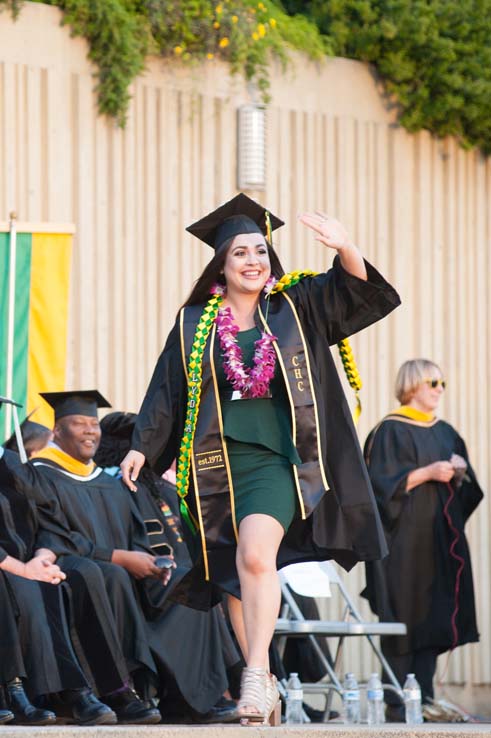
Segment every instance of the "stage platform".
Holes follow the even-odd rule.
[[[345,726],[339,723],[313,724],[301,726],[284,726],[276,728],[262,727],[247,728],[236,725],[183,726],[162,725],[158,726],[112,726],[102,727],[56,726],[40,728],[0,726],[0,738],[229,738],[353,738],[357,736],[367,738],[491,738],[491,723],[428,724],[420,726],[408,726],[401,724],[388,724],[374,728],[365,725],[353,726]]]

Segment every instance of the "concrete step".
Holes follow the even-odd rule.
[[[168,725],[154,726],[108,726],[104,727],[56,726],[36,728],[4,725],[0,727],[0,738],[311,738],[354,738],[358,736],[365,738],[448,738],[454,736],[460,738],[491,738],[491,724],[427,724],[420,726],[407,726],[403,724],[388,724],[376,727],[369,727],[365,725],[347,726],[338,723],[312,724],[302,726],[285,726],[274,728],[264,726],[244,728],[239,725],[179,726]]]

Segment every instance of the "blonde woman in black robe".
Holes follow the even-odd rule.
[[[433,699],[433,679],[438,655],[457,646],[478,640],[471,564],[464,526],[482,498],[482,492],[470,463],[464,441],[451,425],[437,417],[436,412],[446,385],[441,369],[432,361],[416,359],[403,363],[396,378],[396,396],[401,404],[372,431],[365,444],[365,458],[389,544],[389,556],[382,561],[367,564],[367,596],[374,612],[383,620],[401,621],[407,624],[407,636],[382,639],[382,649],[401,685],[407,673],[414,672],[422,690],[423,702]],[[395,721],[404,719],[403,707],[397,697],[387,692],[388,717]]]

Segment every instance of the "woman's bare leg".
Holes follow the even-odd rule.
[[[237,552],[237,566],[241,588],[243,625],[246,640],[247,666],[269,670],[268,652],[280,606],[281,597],[280,586],[276,566],[276,559],[279,546],[284,535],[284,531],[280,523],[270,516],[261,514],[253,514],[245,518],[240,525]],[[237,607],[233,605],[237,619],[239,632],[241,628]]]

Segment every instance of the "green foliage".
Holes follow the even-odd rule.
[[[184,62],[220,58],[229,62],[233,73],[242,71],[248,79],[253,79],[263,94],[263,99],[267,102],[269,85],[268,68],[271,55],[276,56],[283,64],[287,63],[289,49],[300,49],[308,53],[311,58],[322,58],[326,52],[322,38],[315,25],[304,17],[292,18],[285,14],[272,1],[232,0],[211,1],[207,0],[142,0],[155,42],[163,55],[178,57]]]
[[[129,100],[128,88],[133,79],[144,69],[145,58],[148,53],[159,53],[165,57],[177,58],[184,63],[221,59],[229,62],[233,73],[242,72],[248,80],[253,80],[261,91],[264,102],[268,100],[269,80],[268,69],[271,56],[275,56],[286,66],[289,49],[302,50],[314,59],[320,59],[329,51],[315,24],[302,16],[290,17],[271,0],[138,0],[43,0],[48,4],[59,7],[64,13],[63,22],[70,25],[72,34],[85,37],[90,45],[89,57],[97,67],[97,88],[100,112],[114,116],[123,126]],[[0,9],[9,8],[15,17],[23,0],[0,0]]]
[[[272,55],[286,65],[290,49],[300,50],[317,60],[329,53],[367,61],[375,66],[384,82],[390,102],[398,106],[401,124],[411,131],[427,129],[439,136],[454,135],[465,147],[478,146],[484,153],[491,153],[491,0],[92,0],[91,0],[44,0],[64,11],[64,23],[69,23],[73,34],[85,37],[89,43],[91,60],[96,64],[97,86],[100,112],[114,116],[123,125],[129,99],[128,85],[144,68],[146,55],[156,53],[188,63],[207,63],[214,59],[227,60],[233,73],[241,72],[261,89],[264,101],[268,99],[269,80],[268,69]],[[0,0],[0,10],[7,9],[16,17],[24,0]]]
[[[439,136],[455,135],[465,147],[477,146],[485,153],[491,153],[491,0],[329,0],[312,0],[306,4],[294,0],[283,0],[283,7],[290,13],[299,12],[300,6],[330,40],[335,54],[373,63],[384,81],[387,93],[399,108],[401,124],[411,131],[427,129]]]
[[[9,9],[14,19],[18,16],[21,6],[24,0],[0,0],[0,12],[5,9]]]
[[[128,89],[130,82],[143,71],[149,38],[148,29],[145,18],[135,13],[119,0],[52,0],[50,4],[56,5],[64,11],[63,23],[70,25],[72,35],[85,37],[90,45],[89,57],[97,67],[97,90],[100,112],[115,117],[123,126],[130,97]]]

